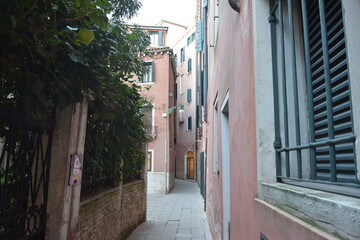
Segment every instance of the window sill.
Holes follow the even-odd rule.
[[[325,231],[334,235],[338,235],[346,239],[360,239],[360,232],[357,227],[360,226],[360,198],[346,196],[292,185],[280,183],[269,183],[261,182],[259,194],[261,199],[306,222]]]
[[[156,83],[154,82],[150,82],[142,83],[138,82],[138,85],[152,85]]]

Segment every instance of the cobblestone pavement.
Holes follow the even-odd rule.
[[[193,181],[175,180],[175,187],[171,193],[167,195],[159,194],[148,194],[147,209],[147,221],[137,227],[127,240],[194,240],[199,240],[212,239],[210,232],[206,215],[204,211],[204,202],[197,184]]]

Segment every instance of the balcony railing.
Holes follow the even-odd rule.
[[[157,134],[157,126],[148,125],[146,128],[145,133],[146,138],[150,139],[152,138],[156,138]]]

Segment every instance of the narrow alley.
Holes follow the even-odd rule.
[[[206,215],[203,209],[204,207],[204,201],[200,194],[200,191],[197,185],[194,181],[186,181],[175,179],[175,189],[168,195],[160,194],[148,194],[147,207],[147,222],[139,225],[129,237],[128,240],[151,240],[164,239],[169,240],[173,239],[180,240],[193,240],[200,239],[198,240],[212,239],[210,232]]]

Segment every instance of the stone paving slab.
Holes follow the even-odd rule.
[[[175,179],[175,189],[169,195],[159,194],[147,194],[147,222],[140,224],[126,240],[197,240],[195,239],[204,240],[212,239],[210,232],[206,215],[204,211],[204,202],[197,184],[193,181]]]

